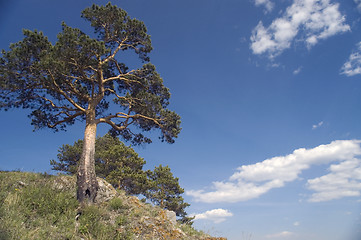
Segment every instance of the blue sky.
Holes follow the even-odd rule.
[[[147,169],[160,164],[169,165],[186,191],[185,198],[191,205],[187,212],[196,216],[195,227],[217,236],[224,236],[231,240],[263,240],[267,239],[304,240],[360,240],[361,223],[361,0],[185,0],[181,1],[159,0],[117,0],[112,2],[125,9],[131,16],[144,21],[151,35],[154,49],[150,58],[172,93],[170,108],[182,117],[182,131],[175,143],[171,145],[157,141],[157,133],[154,133],[154,144],[134,148],[147,162]],[[4,170],[16,169],[39,172],[50,171],[49,159],[56,159],[57,149],[63,144],[70,144],[83,137],[84,126],[81,122],[69,128],[67,132],[54,133],[46,129],[34,132],[27,117],[29,111],[20,109],[1,113],[0,168]],[[57,34],[61,29],[61,21],[65,21],[68,25],[91,31],[86,22],[80,18],[80,11],[94,3],[104,4],[108,1],[76,1],[14,0],[0,3],[0,49],[8,49],[9,44],[22,40],[22,29],[39,29],[55,43]],[[107,132],[108,126],[99,126],[99,137]]]

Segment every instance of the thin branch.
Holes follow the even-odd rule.
[[[116,92],[117,91],[113,91],[115,90],[109,88],[105,88],[104,91],[107,92],[108,91],[114,94],[117,98],[121,100],[125,100],[129,102],[130,103],[127,99],[127,98],[123,96],[119,96]]]
[[[136,114],[130,117],[135,118],[141,118],[146,119],[152,121],[161,128],[164,126],[158,122],[160,121],[158,120],[163,120],[161,119],[157,119],[149,117],[139,114]]]
[[[76,109],[72,109],[65,106],[58,106],[51,100],[41,96],[37,96],[39,97],[47,102],[49,102],[52,107],[54,108],[63,109],[69,111],[76,111]]]
[[[109,124],[109,121],[114,118],[119,118],[126,119],[126,121],[122,123],[124,123],[128,121],[128,119],[133,119],[133,121],[126,125],[129,125],[135,121],[135,119],[137,119],[142,118],[147,120],[152,121],[161,128],[164,126],[158,121],[162,121],[162,119],[157,119],[149,117],[139,114],[132,115],[126,114],[122,112],[118,112],[118,113],[102,118],[98,119],[98,122],[104,122]]]
[[[90,65],[84,68],[88,68],[96,72],[97,72],[99,71]]]
[[[90,101],[90,97],[86,94],[83,94],[78,91],[70,81],[67,81],[67,84],[70,88],[75,94],[77,96],[80,98],[85,99],[88,101]],[[83,78],[72,76],[67,75],[62,73],[63,76],[69,78],[73,78],[77,80],[82,80],[85,78]],[[85,76],[86,79],[92,82],[93,81],[89,78],[88,78]]]
[[[64,92],[59,86],[56,82],[55,79],[50,70],[48,70],[48,71],[50,75],[54,85],[59,93],[65,97],[65,99],[69,101],[72,105],[78,109],[83,112],[87,111],[79,105]]]
[[[118,63],[118,62],[113,59],[113,62],[115,62],[117,68],[120,74],[124,74],[123,73]]]
[[[69,116],[70,117],[67,117],[60,121],[58,121],[53,124],[47,123],[47,125],[49,128],[53,128],[60,124],[65,123],[63,122],[67,122],[79,116],[84,114],[83,112],[79,111],[78,112],[74,114]],[[63,113],[65,113],[64,111]],[[68,115],[67,113],[66,115]]]
[[[102,65],[115,57],[115,56],[118,52],[119,51],[122,49],[123,45],[126,45],[124,44],[128,39],[127,35],[125,38],[126,39],[124,39],[120,42],[119,43],[118,47],[114,50],[113,54],[109,56],[99,63]]]
[[[125,74],[120,74],[114,77],[110,77],[106,79],[102,80],[104,81],[104,83],[114,80],[122,80],[127,83],[135,83],[140,85],[144,87],[145,89],[146,87],[145,85],[138,80],[132,80],[125,77],[127,76],[131,76],[137,78],[139,77],[135,75],[132,73],[139,70],[131,70],[131,71]]]

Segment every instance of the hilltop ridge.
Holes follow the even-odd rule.
[[[56,176],[45,174],[22,172],[0,172],[0,239],[6,240],[15,239],[43,239],[86,240],[95,239],[100,240],[104,239],[167,240],[175,239],[194,240],[225,240],[225,238],[216,238],[195,229],[191,226],[186,224],[181,224],[176,221],[174,212],[168,211],[141,201],[137,197],[128,195],[123,191],[115,189],[103,179],[98,178],[100,188],[94,205],[80,206],[76,199],[76,193],[75,176]]]

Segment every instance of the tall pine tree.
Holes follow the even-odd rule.
[[[82,152],[77,172],[77,197],[80,202],[94,202],[98,188],[95,171],[95,146],[97,126],[101,123],[109,124],[112,135],[119,135],[135,144],[150,143],[150,139],[142,134],[156,128],[161,132],[160,139],[172,144],[180,131],[180,117],[174,112],[167,109],[170,96],[169,90],[163,84],[163,80],[151,63],[148,55],[152,49],[151,41],[144,23],[136,19],[129,18],[127,12],[109,3],[105,6],[94,5],[82,11],[82,18],[89,21],[94,30],[94,35],[88,35],[79,29],[62,24],[62,32],[58,34],[58,40],[54,45],[40,32],[36,31],[24,30],[24,39],[10,46],[10,51],[3,50],[0,59],[0,109],[6,109],[23,107],[32,110],[30,115],[31,123],[36,129],[48,127],[56,131],[65,129],[67,125],[73,125],[76,119],[85,121],[85,128]],[[138,55],[144,65],[138,68],[130,69],[120,56],[126,51],[131,51]]]

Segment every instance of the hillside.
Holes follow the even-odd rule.
[[[4,240],[17,239],[54,239],[59,240],[63,239],[86,240],[94,239],[101,240],[118,239],[167,240],[171,239],[200,240],[220,240],[225,238],[214,238],[202,232],[197,231],[189,225],[180,224],[175,221],[175,214],[143,202],[133,196],[128,196],[122,191],[115,190],[112,186],[102,179],[98,179],[100,187],[96,205],[80,207],[76,199],[75,177],[69,176],[57,176],[25,172],[0,172],[0,239]]]

